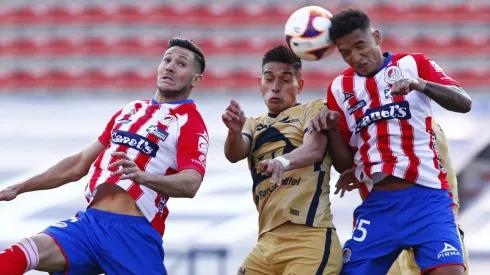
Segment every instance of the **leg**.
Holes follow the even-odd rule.
[[[423,195],[419,196],[420,201],[414,200],[413,203],[421,207],[417,212],[410,215],[410,219],[417,221],[410,224],[414,226],[411,227],[412,237],[407,237],[407,240],[413,244],[415,257],[417,263],[422,271],[422,274],[435,274],[464,275],[464,254],[461,240],[451,207],[452,201],[447,191],[441,190],[429,190]]]
[[[23,239],[0,253],[0,274],[22,274],[30,270],[35,269],[48,272],[63,272],[66,268],[66,261],[61,251],[52,238],[44,234],[40,234],[29,238]]]
[[[239,268],[238,267],[237,275],[267,275],[276,274],[272,266],[272,263],[268,261],[274,246],[273,238],[270,235],[273,233],[264,233],[259,239],[256,245],[244,260]]]
[[[313,228],[305,227],[305,230],[298,232],[290,233],[279,238],[277,249],[274,253],[278,257],[274,257],[278,273],[284,275],[304,274],[321,275],[336,275],[340,272],[342,265],[341,245],[335,230],[331,228]],[[283,269],[278,267],[283,265]]]
[[[396,211],[399,207],[399,199],[394,199],[391,197],[394,192],[388,191],[373,191],[367,199],[355,210],[354,215],[355,224],[352,236],[344,245],[343,252],[343,266],[340,274],[350,275],[359,274],[386,274],[400,253],[402,249],[399,243],[399,238],[397,228],[397,222]]]

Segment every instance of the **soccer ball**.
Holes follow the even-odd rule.
[[[292,13],[285,25],[285,36],[288,47],[301,59],[311,61],[319,60],[329,55],[334,51],[335,47],[329,37],[329,30],[331,23],[332,14],[323,8],[316,6],[308,6],[299,9]]]

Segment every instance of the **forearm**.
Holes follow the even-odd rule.
[[[303,144],[291,152],[282,156],[290,161],[288,170],[292,170],[306,167],[317,163],[321,161],[325,155],[325,151],[327,143],[326,137],[323,139],[316,142],[312,142],[307,144]],[[315,133],[313,134],[324,135],[321,133]]]
[[[197,177],[192,176],[188,174],[180,172],[180,173],[172,175],[166,175],[168,176],[160,175],[148,174],[148,179],[145,181],[140,184],[146,186],[149,188],[160,194],[176,198],[193,198],[197,192],[200,186],[201,179]]]
[[[442,107],[450,111],[465,113],[470,111],[472,103],[471,99],[467,93],[461,88],[457,86],[453,86],[443,85],[428,81],[422,79],[421,84],[421,92],[433,100],[437,103]]]
[[[248,147],[249,145],[245,142],[241,133],[237,133],[235,132],[229,131],[226,139],[224,149],[226,158],[231,162],[234,163],[239,161],[243,159],[247,156],[249,148]]]
[[[84,172],[78,172],[77,168],[79,164],[79,155],[78,154],[66,158],[61,161],[44,172],[29,179],[21,183],[16,185],[15,188],[19,194],[27,192],[52,189],[56,188],[73,181],[76,181],[82,178],[88,171]]]
[[[342,138],[338,129],[332,129],[327,132],[329,143],[327,148],[332,160],[334,168],[340,173],[344,172],[344,171],[353,167],[353,156],[352,152],[347,144],[345,144]]]

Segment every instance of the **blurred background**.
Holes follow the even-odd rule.
[[[490,0],[434,0],[429,3],[421,0],[390,1],[380,0],[345,1],[226,0],[216,1],[191,0],[169,1],[130,0],[82,1],[42,0],[0,0],[0,189],[40,172],[69,154],[76,153],[100,134],[113,113],[132,100],[151,99],[156,89],[156,72],[170,37],[179,36],[194,40],[204,51],[208,63],[203,84],[194,90],[192,95],[208,126],[211,142],[208,158],[208,170],[201,188],[195,199],[171,199],[168,206],[170,211],[164,241],[167,267],[171,275],[234,274],[257,239],[257,216],[251,193],[252,181],[245,161],[230,165],[223,156],[223,144],[227,132],[220,115],[231,99],[238,100],[247,115],[258,115],[266,111],[256,85],[256,78],[261,72],[261,55],[274,46],[284,43],[283,31],[286,20],[293,11],[305,5],[320,5],[333,13],[346,6],[364,7],[383,36],[383,49],[393,52],[421,52],[432,58],[452,77],[460,82],[473,99],[473,110],[467,114],[450,113],[434,105],[435,116],[448,136],[452,160],[458,173],[461,207],[459,220],[465,232],[465,240],[470,254],[471,274],[487,274],[490,269],[490,108]],[[85,208],[84,193],[85,179],[54,190],[25,194],[10,203],[0,203],[0,250],[23,237],[33,235],[55,222],[73,216],[77,210]],[[301,102],[324,97],[326,88],[334,76],[347,67],[336,52],[324,60],[304,63],[305,92],[300,96]],[[341,199],[332,195],[333,218],[342,242],[351,232],[352,211],[361,201],[354,191]],[[333,172],[332,183],[339,176]]]

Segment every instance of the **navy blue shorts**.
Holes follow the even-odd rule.
[[[164,251],[162,245],[162,238],[158,233],[144,217],[121,215],[89,208],[85,212],[79,211],[76,217],[62,221],[50,226],[42,232],[51,236],[60,248],[67,262],[67,271],[55,274],[86,275],[104,273],[108,275],[117,274],[132,274],[136,275],[145,274],[167,274],[163,263],[164,257]]]
[[[449,191],[437,189],[417,185],[411,188],[395,191],[372,191],[368,198],[354,211],[354,219],[355,223],[352,237],[346,241],[343,249],[344,263],[341,274],[386,274],[402,250],[409,247],[413,247],[416,261],[423,272],[439,267],[451,265],[459,265],[464,266],[464,258],[461,240],[452,209],[453,200]]]

